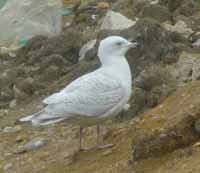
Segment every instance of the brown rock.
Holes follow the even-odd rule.
[[[144,18],[145,17],[150,17],[160,22],[171,21],[172,19],[172,15],[168,10],[167,8],[156,4],[148,4],[144,6],[141,12],[141,16]]]
[[[48,67],[47,68],[45,71],[43,76],[42,77],[43,80],[47,81],[51,81],[59,78],[61,73],[61,69],[58,67],[54,65],[52,65]]]
[[[148,112],[144,114],[139,124],[136,128],[137,134],[134,139],[133,150],[133,158],[136,160],[144,159],[150,157],[155,157],[160,156],[173,151],[176,149],[188,146],[197,141],[199,138],[198,134],[194,130],[194,125],[196,120],[200,118],[200,109],[198,109],[200,105],[199,97],[200,93],[199,86],[200,88],[200,82],[194,82],[180,89],[175,93],[170,96],[160,105]]]
[[[160,4],[167,6],[170,12],[175,12],[173,13],[181,14],[186,16],[190,16],[195,12],[197,4],[192,0],[160,0]]]
[[[33,79],[34,78],[29,77],[24,79],[22,78],[18,78],[15,80],[15,84],[16,88],[22,92],[23,92],[28,95],[32,95],[35,91],[43,88],[44,87]]]
[[[110,8],[110,4],[106,2],[99,2],[97,5],[97,7],[100,9],[104,9],[102,10],[106,9],[109,9]]]

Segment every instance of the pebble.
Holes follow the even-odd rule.
[[[68,152],[64,154],[64,159],[66,159],[70,157],[70,153]]]
[[[3,130],[4,133],[13,133],[18,132],[22,129],[20,125],[16,125],[18,126],[10,127],[5,127]]]
[[[200,147],[200,142],[198,142],[193,145],[195,147]]]
[[[17,105],[17,102],[15,98],[14,100],[13,100],[9,103],[9,107],[10,109],[14,109]]]
[[[15,152],[19,154],[22,153],[23,153],[27,151],[30,151],[38,149],[46,144],[47,144],[47,140],[45,138],[41,137],[37,137],[35,138],[23,146],[19,147],[17,151]]]
[[[5,153],[4,156],[7,157],[11,156],[13,154],[11,153]]]
[[[64,28],[68,28],[73,24],[71,22],[67,22],[64,24]]]
[[[8,54],[11,58],[15,58],[16,56],[16,54],[11,52],[8,53]]]
[[[2,118],[8,114],[8,110],[7,109],[3,109],[1,110],[0,111],[0,118]]]
[[[24,110],[24,108],[20,108],[19,111],[23,112]]]
[[[199,47],[200,45],[200,39],[198,39],[191,45]]]
[[[13,164],[11,163],[7,163],[9,164],[4,165],[4,169],[5,171],[13,167]]]
[[[24,139],[20,136],[18,136],[15,141],[18,143],[20,143],[24,141]]]

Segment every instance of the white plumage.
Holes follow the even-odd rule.
[[[122,110],[126,105],[128,101],[131,94],[131,84],[132,86],[131,74],[128,63],[124,56],[127,50],[131,47],[136,47],[137,45],[117,36],[113,36],[107,38],[100,42],[98,53],[102,66],[95,71],[85,75],[77,79],[70,84],[65,88],[59,92],[52,95],[43,100],[43,103],[47,105],[44,109],[34,114],[20,119],[21,122],[27,121],[31,121],[35,125],[45,125],[58,122],[68,118],[74,116],[99,117],[105,117],[116,114]]]

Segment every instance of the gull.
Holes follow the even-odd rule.
[[[128,63],[125,57],[126,52],[131,48],[136,48],[139,44],[136,42],[131,42],[119,36],[111,36],[102,40],[99,45],[98,52],[98,56],[101,63],[101,67],[94,71],[90,73],[86,74],[71,82],[70,84],[60,91],[44,99],[43,102],[45,106],[42,110],[31,115],[22,118],[18,121],[25,122],[30,122],[34,125],[47,125],[59,122],[65,120],[69,121],[68,122],[77,124],[80,126],[79,145],[80,150],[82,150],[82,141],[83,127],[91,125],[97,125],[97,141],[96,148],[105,148],[111,146],[110,144],[106,145],[101,145],[99,140],[100,136],[100,128],[99,124],[103,121],[116,115],[125,108],[126,110],[128,106],[128,102],[132,92],[132,80],[130,68]]]

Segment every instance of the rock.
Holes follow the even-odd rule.
[[[150,3],[146,0],[133,0],[135,1],[129,0],[119,0],[115,3],[114,8],[115,10],[128,17],[131,19],[135,19],[135,17],[140,15],[141,12],[143,7],[145,6],[143,5]]]
[[[199,47],[200,45],[200,32],[196,32],[190,35],[189,40],[192,44],[192,46],[197,47]]]
[[[181,14],[188,17],[192,15],[197,9],[196,8],[197,4],[192,0],[161,0],[158,2],[162,5],[164,5],[168,7],[169,11],[177,14]]]
[[[85,44],[81,49],[79,53],[79,61],[84,59],[87,52],[95,47],[95,46],[97,42],[97,40],[95,39],[93,40],[92,40]]]
[[[24,79],[22,78],[17,78],[15,81],[15,87],[22,92],[26,94],[24,95],[31,95],[36,91],[44,88],[43,87],[43,86],[36,81],[36,80],[31,77],[28,77]]]
[[[147,112],[143,115],[140,122],[136,127],[137,134],[135,134],[133,148],[133,159],[138,160],[145,159],[151,157],[156,157],[164,155],[162,154],[173,152],[174,150],[188,146],[199,140],[199,136],[194,130],[194,126],[195,122],[199,119],[200,111],[199,107],[200,105],[199,95],[200,93],[199,86],[200,88],[200,81],[191,83],[180,89],[163,101],[162,104]]]
[[[3,168],[4,170],[5,171],[6,171],[12,168],[13,166],[13,164],[12,163],[9,163],[5,164]]]
[[[17,102],[15,98],[14,100],[13,100],[9,103],[9,107],[10,109],[14,109],[17,105]]]
[[[66,23],[65,21],[64,27],[65,29],[71,27],[72,26],[72,22],[67,21]]]
[[[58,54],[53,54],[48,56],[42,57],[41,58],[41,63],[40,67],[42,72],[45,68],[46,68],[52,65],[54,65],[60,68],[66,68],[67,66],[71,66],[72,64],[70,63],[60,55]]]
[[[167,71],[168,70],[161,67],[163,66],[156,65],[152,66],[146,70],[145,68],[135,80],[135,84],[137,88],[138,87],[146,91],[150,91],[154,87],[166,85],[170,79],[171,78],[169,72]]]
[[[1,109],[0,112],[0,119],[7,115],[8,114],[8,110],[4,109]]]
[[[16,100],[24,100],[29,96],[27,94],[19,89],[14,85],[13,87],[14,95]]]
[[[11,52],[8,54],[11,58],[15,58],[16,56],[16,54]]]
[[[75,13],[75,17],[74,20],[76,24],[82,27],[86,27],[89,28],[91,26],[97,26],[100,18],[106,10],[109,4],[106,2],[98,2],[94,0],[90,0],[92,1],[86,1],[82,2],[78,9],[77,9]]]
[[[14,94],[12,90],[8,87],[4,86],[6,87],[2,87],[0,90],[0,102],[8,102],[12,100],[14,96]]]
[[[47,140],[45,138],[41,137],[37,137],[33,139],[22,147],[19,148],[17,152],[18,153],[23,153],[27,151],[37,150],[38,149],[47,144]]]
[[[132,105],[131,109],[131,113],[132,113],[136,114],[142,110],[149,108],[151,108],[156,106],[165,98],[171,93],[173,92],[176,87],[176,79],[171,75],[169,70],[162,67],[162,66],[157,65],[153,65],[145,69],[134,79],[135,87],[132,98],[131,99],[131,105]]]
[[[32,62],[36,63],[40,62],[42,56],[43,57],[48,56],[54,54],[58,54],[60,55],[70,62],[75,63],[79,62],[78,61],[78,53],[83,43],[83,38],[81,32],[80,32],[76,30],[68,29],[68,30],[57,36],[56,36],[49,38],[41,37],[37,36],[33,38],[32,38],[25,48],[21,48],[18,53],[17,57],[17,62],[19,63],[26,62],[24,63]]]
[[[3,130],[4,133],[13,133],[21,131],[22,127],[19,125],[12,127],[5,127]]]
[[[9,49],[9,48],[4,47],[0,47],[0,54],[4,54],[2,55],[7,54],[8,54],[10,50]]]
[[[164,24],[164,28],[172,32],[176,32],[180,34],[186,38],[190,38],[189,37],[193,32],[193,30],[187,26],[185,22],[180,20],[181,21],[176,21],[178,22],[174,25],[171,25],[166,23]]]
[[[38,35],[39,36],[35,36],[29,40],[28,44],[27,44],[21,48],[17,51],[17,62],[20,64],[26,62],[27,62],[28,59],[33,56],[36,57],[38,56],[40,52],[39,53],[40,48],[41,50],[44,43],[45,44],[46,39],[47,41],[47,37]]]
[[[3,71],[0,75],[0,82],[1,86],[4,86],[2,87],[6,86],[7,87],[11,85],[13,81],[16,77],[16,72],[11,69],[7,69]]]
[[[199,47],[200,47],[200,38],[199,38],[191,44],[194,46]]]
[[[40,54],[44,56],[44,55],[59,54],[66,58],[69,62],[76,63],[78,62],[78,52],[82,45],[82,38],[81,33],[78,32],[74,30],[70,30],[58,36],[51,38],[50,38],[44,43],[43,48],[40,53]]]
[[[8,152],[3,155],[6,157],[8,157],[13,156],[11,155],[13,154]]]
[[[97,5],[97,7],[100,9],[104,9],[102,10],[106,9],[109,9],[110,8],[110,4],[106,2],[99,2]]]
[[[158,63],[171,64],[176,63],[178,60],[178,52],[179,50],[176,45],[173,41],[174,37],[171,33],[166,30],[156,21],[152,19],[145,18],[137,21],[135,25],[129,28],[122,31],[113,31],[107,30],[106,32],[104,31],[99,33],[99,39],[102,39],[110,35],[119,35],[124,37],[130,39],[137,41],[140,45],[137,49],[133,49],[128,52],[128,54],[127,58],[135,76],[136,76],[146,67],[156,63],[157,65]]]
[[[44,75],[42,77],[43,80],[46,81],[52,81],[59,78],[60,77],[62,73],[62,69],[61,69],[58,67],[54,65],[53,65],[49,66],[49,67],[45,69]]]
[[[198,142],[194,144],[193,147],[200,147],[200,142]]]
[[[15,142],[20,143],[22,143],[24,140],[25,139],[21,136],[17,136],[16,140],[15,141]]]
[[[126,18],[126,17],[119,13],[115,12],[111,10],[109,10],[106,15],[104,19],[103,18],[103,22],[100,29],[103,30],[121,30],[126,29],[134,25],[135,25],[135,21],[133,21],[129,19]]]
[[[159,2],[159,0],[154,0],[149,3],[151,4],[158,4]]]
[[[172,39],[171,33],[167,32],[158,22],[152,19],[145,18],[137,21],[137,22],[133,27],[126,29],[121,32],[121,35],[127,38],[131,38],[136,41],[141,45],[139,48],[130,50],[128,53],[128,60],[131,67],[131,68],[136,76],[144,69],[149,66],[156,63],[157,65],[158,63],[171,64],[177,62],[178,58],[178,50]]]
[[[173,72],[172,72],[174,76],[178,79],[180,83],[183,82],[183,83],[191,81],[199,80],[200,78],[200,54],[196,53],[190,53],[183,51],[180,55],[179,60],[175,66],[175,68]]]
[[[162,6],[155,4],[146,4],[143,8],[143,10],[141,12],[141,17],[150,17],[160,22],[171,21],[172,19],[172,15],[168,10],[168,9]]]

